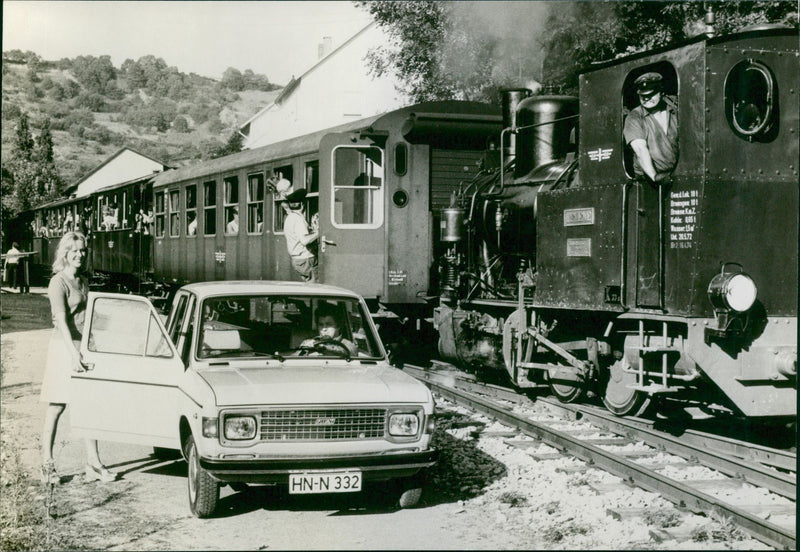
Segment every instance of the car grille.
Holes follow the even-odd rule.
[[[261,428],[260,437],[262,441],[316,441],[382,439],[386,433],[386,409],[376,408],[372,409],[330,409],[302,410],[269,410],[261,412]]]

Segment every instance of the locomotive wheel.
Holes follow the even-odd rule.
[[[586,382],[583,377],[567,368],[552,368],[548,370],[548,378],[550,389],[560,402],[567,403],[575,402],[582,398],[586,389]]]
[[[624,357],[609,367],[609,377],[603,397],[603,402],[607,409],[618,416],[641,416],[650,405],[650,398],[646,393],[627,387],[637,384],[637,374],[625,371],[630,365]]]

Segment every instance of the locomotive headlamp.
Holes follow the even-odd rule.
[[[743,273],[726,273],[723,268],[722,272],[714,277],[709,284],[708,291],[709,298],[713,306],[718,310],[733,310],[739,312],[745,312],[754,304],[757,294],[757,289],[753,280],[747,275]]]

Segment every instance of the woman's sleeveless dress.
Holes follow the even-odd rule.
[[[67,323],[71,333],[74,346],[79,347],[83,329],[88,291],[88,285],[85,279],[79,277],[74,282],[59,272],[51,278],[48,288],[54,325],[55,325],[55,313],[61,310],[65,310]],[[40,397],[41,402],[56,404],[67,404],[69,400],[70,377],[72,373],[72,354],[56,326],[53,331],[49,344],[47,360],[41,388]]]

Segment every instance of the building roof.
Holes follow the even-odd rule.
[[[129,151],[168,168],[168,166],[163,162],[129,147],[123,147],[116,152],[81,178],[76,182],[65,189],[65,193],[71,193],[76,190],[78,186],[126,151]]]

